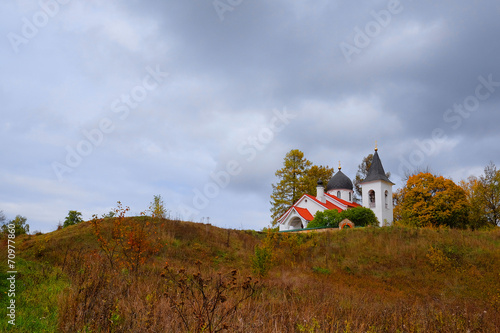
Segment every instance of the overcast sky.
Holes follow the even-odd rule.
[[[500,2],[494,0],[390,1],[276,0],[272,1],[248,0],[128,0],[20,0],[0,2],[0,99],[1,103],[0,140],[0,208],[10,220],[19,214],[27,217],[31,230],[52,231],[71,209],[81,211],[86,219],[109,212],[120,201],[131,208],[132,215],[146,210],[154,195],[161,195],[172,215],[195,221],[203,220],[222,227],[260,229],[269,225],[271,185],[287,151],[300,148],[314,164],[336,167],[341,160],[343,172],[353,179],[363,157],[373,152],[376,140],[384,167],[399,188],[404,170],[426,167],[457,182],[471,175],[480,175],[490,160],[500,166]]]

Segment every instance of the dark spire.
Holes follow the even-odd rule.
[[[365,179],[362,183],[378,180],[382,180],[390,183],[394,185],[389,179],[386,175],[380,159],[378,153],[378,149],[376,148],[373,156],[371,165],[366,178]]]

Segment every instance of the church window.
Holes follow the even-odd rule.
[[[340,198],[341,198],[341,192],[339,191],[337,191],[337,197]]]
[[[385,194],[385,207],[387,210],[388,206],[388,192],[386,189]]]
[[[375,192],[372,190],[370,190],[368,194],[369,196],[369,206],[370,208],[374,208],[375,206]]]
[[[352,200],[352,194],[353,193],[349,192],[349,202],[353,201]]]

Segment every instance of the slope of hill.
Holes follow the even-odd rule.
[[[20,332],[214,332],[218,331],[241,332],[500,332],[500,229],[473,232],[447,229],[366,228],[311,234],[300,234],[227,230],[204,224],[137,217],[100,220],[98,224],[86,222],[43,235],[17,237],[18,262],[16,326],[14,330],[3,321],[0,328]],[[3,296],[1,305],[4,309],[8,300]],[[100,238],[95,236],[96,225],[99,229]],[[4,289],[6,276],[1,276]],[[2,273],[7,271],[3,262]]]

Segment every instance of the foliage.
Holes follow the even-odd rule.
[[[271,196],[271,202],[272,224],[276,226],[277,219],[285,213],[287,209],[305,194],[316,196],[317,181],[321,180],[326,185],[334,173],[334,169],[327,166],[320,166],[314,165],[308,160],[304,158],[304,153],[296,149],[287,153],[284,160],[282,168],[276,171],[275,175],[279,180],[277,184],[272,184],[273,192]]]
[[[160,276],[165,259],[169,261],[169,267],[186,268],[185,274],[190,280],[197,273],[196,258],[210,264],[217,253],[224,252],[228,255],[216,265],[204,265],[199,269],[204,280],[214,279],[205,287],[210,290],[220,273],[224,281],[230,281],[230,271],[237,268],[237,283],[241,285],[252,272],[252,261],[256,246],[266,246],[272,254],[272,265],[266,276],[260,279],[255,295],[240,303],[234,315],[228,315],[224,321],[230,332],[371,332],[496,332],[500,326],[500,281],[498,277],[500,228],[473,231],[445,228],[359,228],[346,232],[331,231],[304,233],[288,233],[268,232],[265,237],[238,230],[231,230],[230,248],[226,246],[227,230],[197,223],[170,221],[167,228],[150,229],[161,233],[161,242],[167,245],[141,266],[141,274],[133,275],[127,270],[112,269],[92,233],[93,227],[89,222],[39,236],[20,237],[16,243],[25,259],[36,261],[39,267],[21,271],[19,282],[20,298],[27,300],[18,319],[26,318],[25,332],[187,332],[169,297],[162,293],[169,289],[169,295],[185,303],[186,316],[195,329],[197,318],[186,306],[190,300],[203,298],[182,294],[172,281],[179,280]],[[242,289],[226,293],[227,301],[217,304],[217,310],[229,309],[243,294]],[[160,227],[162,221],[146,217],[126,217],[124,223],[151,221]],[[46,246],[39,257],[35,248],[39,240]],[[113,225],[113,219],[108,219],[99,226],[104,230]],[[58,284],[67,279],[72,283],[61,288]],[[149,232],[148,237],[156,238],[155,232]],[[0,243],[1,251],[6,251],[6,245]],[[28,285],[29,275],[33,276],[33,283]],[[52,326],[56,319],[59,327]],[[52,325],[43,327],[48,320]],[[1,270],[6,271],[5,263]]]
[[[480,194],[482,186],[479,179],[475,176],[471,176],[466,180],[462,180],[459,184],[466,194],[467,199],[469,203],[469,221],[468,226],[475,230],[478,229],[483,228],[488,226],[488,220],[485,213],[485,205],[482,199]]]
[[[355,193],[357,196],[361,197],[362,195],[362,189],[360,184],[362,183],[368,174],[368,172],[371,166],[373,157],[373,154],[370,154],[363,158],[362,162],[358,166],[358,170],[354,179],[353,182]],[[386,172],[386,176],[390,179],[390,172]]]
[[[3,233],[8,233],[8,230],[14,228],[15,235],[18,236],[24,234],[28,234],[29,232],[29,224],[26,223],[27,219],[27,218],[20,215],[17,215],[15,218],[7,223],[4,222],[4,223],[1,227]]]
[[[65,219],[63,226],[63,228],[83,222],[83,221],[82,217],[81,219],[82,213],[74,210],[70,210],[67,217]]]
[[[112,224],[111,228],[104,228],[103,223],[104,219],[101,219],[96,216],[91,220],[93,231],[96,237],[101,250],[107,259],[112,268],[124,268],[136,273],[141,265],[150,257],[160,249],[161,245],[158,239],[150,236],[157,231],[153,231],[153,226],[148,220],[144,221],[128,219],[125,216],[130,209],[129,207],[123,207],[120,201],[118,205],[114,211],[116,217],[112,220]]]
[[[115,212],[116,211],[112,210],[111,211],[102,215],[102,218],[106,219],[107,218],[113,218],[115,216]]]
[[[495,165],[492,161],[484,170],[484,175],[480,176],[476,192],[476,195],[481,206],[484,210],[485,217],[491,226],[495,226],[500,225],[500,170],[497,170]]]
[[[306,184],[304,181],[304,177],[312,164],[310,161],[304,158],[304,153],[296,149],[288,152],[284,160],[282,168],[276,171],[275,175],[279,180],[277,184],[272,184],[273,192],[271,196],[271,202],[272,206],[271,210],[272,224],[275,225],[279,217],[305,193],[306,189]]]
[[[5,214],[4,216],[3,211],[0,210],[0,223],[1,223],[3,224],[6,219]]]
[[[334,169],[327,166],[321,166],[313,165],[308,169],[307,169],[306,173],[303,177],[302,181],[304,182],[304,190],[303,195],[305,193],[316,197],[317,185],[318,181],[322,181],[325,187],[334,174]]]
[[[168,300],[174,314],[180,317],[183,328],[188,332],[219,332],[230,328],[227,322],[235,315],[240,304],[256,293],[257,282],[252,281],[251,275],[244,279],[238,278],[238,272],[235,268],[226,274],[219,273],[210,275],[204,275],[201,270],[201,261],[196,261],[197,271],[189,272],[183,268],[176,270],[166,264],[162,276],[166,282],[164,295]]]
[[[162,198],[161,195],[154,195],[154,199],[153,200],[150,204],[149,211],[150,212],[152,217],[155,218],[160,218],[164,219],[167,217],[167,213],[168,213]]]
[[[341,212],[342,220],[346,218],[353,222],[355,226],[362,226],[362,227],[371,225],[372,226],[378,226],[379,222],[376,217],[374,212],[370,209],[365,207],[354,207]]]
[[[465,191],[451,180],[441,176],[437,177],[429,173],[423,173],[409,177],[407,183],[400,193],[400,203],[394,208],[394,214],[398,219],[398,224],[416,227],[441,226],[446,226],[456,228],[463,228],[467,227],[469,205]]]
[[[370,225],[374,226],[378,226],[378,221],[374,213],[371,209],[363,207],[355,207],[339,212],[335,210],[318,211],[315,215],[313,220],[307,225],[307,228],[329,227],[338,228],[340,223],[345,219],[349,219],[356,226],[366,226]]]
[[[64,289],[69,287],[69,281],[61,273],[61,269],[48,263],[42,263],[16,258],[16,265],[17,277],[15,292],[16,308],[15,329],[9,324],[6,317],[0,323],[0,332],[57,332],[57,327],[58,317],[60,313],[57,305],[60,294]],[[8,269],[6,260],[4,264],[0,265],[0,288],[4,296],[0,297],[0,305],[3,309],[7,308],[10,297],[6,297],[9,287],[7,278],[11,275],[7,273]]]
[[[254,255],[252,258],[252,267],[253,273],[258,276],[263,277],[267,275],[271,267],[272,263],[272,251],[268,246],[262,245],[264,246],[256,246]]]
[[[334,228],[339,227],[340,222],[343,220],[341,213],[334,209],[332,210],[318,211],[315,215],[313,220],[308,223],[307,228],[332,227]]]
[[[484,168],[484,174],[479,177],[471,176],[466,180],[461,180],[460,185],[466,193],[469,204],[469,226],[474,229],[485,227],[493,227],[500,224],[500,170],[497,170],[494,163],[490,161],[490,164]]]

